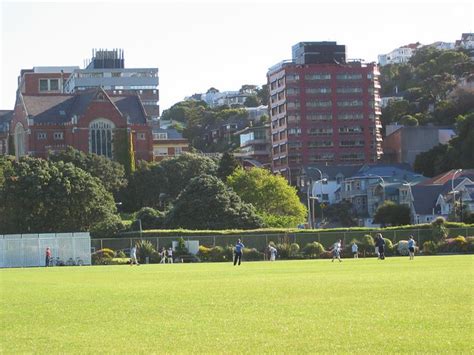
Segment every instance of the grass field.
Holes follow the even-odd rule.
[[[340,353],[344,352],[373,353],[403,352],[436,353],[474,353],[474,256],[440,256],[436,257],[418,257],[413,261],[403,258],[345,260],[341,263],[324,260],[262,262],[244,263],[239,267],[224,263],[124,266],[65,267],[0,270],[1,282],[1,353],[33,352],[38,353],[243,353]]]

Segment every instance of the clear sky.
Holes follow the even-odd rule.
[[[375,61],[378,54],[386,53],[399,46],[417,41],[427,44],[437,41],[453,42],[460,37],[462,32],[472,32],[474,28],[473,1],[441,1],[399,0],[395,2],[375,1],[302,0],[178,1],[112,1],[96,2],[87,0],[53,2],[0,0],[0,26],[1,30],[0,49],[0,109],[12,109],[17,85],[17,77],[21,69],[37,66],[83,66],[85,58],[90,58],[92,48],[124,48],[126,67],[158,67],[160,80],[160,105],[163,110],[193,93],[202,92],[213,86],[222,91],[239,89],[242,84],[265,84],[267,68],[280,61],[291,58],[291,46],[297,42],[333,40],[346,45],[348,57]]]

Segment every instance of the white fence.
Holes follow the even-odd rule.
[[[0,267],[26,267],[45,266],[45,251],[48,246],[52,252],[52,258],[58,258],[65,262],[72,259],[75,263],[80,259],[84,265],[91,265],[91,251],[90,253],[91,243],[90,234],[86,232],[84,233],[61,233],[39,234],[30,234],[0,235]]]

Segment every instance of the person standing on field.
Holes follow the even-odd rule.
[[[45,267],[49,267],[51,264],[51,259],[52,255],[51,250],[49,247],[47,247],[45,253]]]
[[[163,263],[167,262],[166,261],[166,252],[164,246],[161,250],[160,255],[160,264]]]
[[[340,255],[342,246],[341,241],[342,240],[339,240],[335,243],[334,244],[332,249],[333,255],[332,262],[334,262],[334,259],[337,258],[341,263],[342,261]]]
[[[354,258],[358,258],[358,245],[354,242],[353,241],[351,248],[353,255]]]
[[[130,259],[131,257],[130,264],[132,266],[134,264],[138,266],[139,265],[136,254],[137,250],[136,246],[134,246],[131,248],[130,255]]]
[[[167,254],[168,263],[173,263],[173,251],[172,247],[169,247]]]
[[[269,248],[270,257],[270,261],[275,261],[277,252],[277,249],[273,246],[269,244],[268,248]]]
[[[384,260],[385,258],[385,253],[384,255],[385,249],[385,242],[383,237],[381,233],[378,233],[377,236],[376,241],[375,243],[378,248],[379,255],[379,259]]]
[[[238,260],[238,264],[240,267],[241,262],[244,245],[239,238],[234,249],[234,267],[237,263]]]
[[[409,259],[412,260],[414,259],[415,249],[416,243],[413,238],[413,236],[410,236],[408,241]]]

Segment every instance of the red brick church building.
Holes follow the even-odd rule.
[[[66,67],[60,70],[37,73],[33,70],[25,70],[21,72],[15,105],[9,128],[9,134],[13,142],[14,153],[17,157],[25,155],[40,157],[46,157],[49,152],[64,150],[67,146],[71,146],[79,150],[113,158],[114,154],[114,136],[122,130],[131,136],[136,160],[153,160],[153,141],[151,125],[139,96],[133,93],[121,94],[115,94],[100,87],[91,88],[66,95],[62,90]]]

